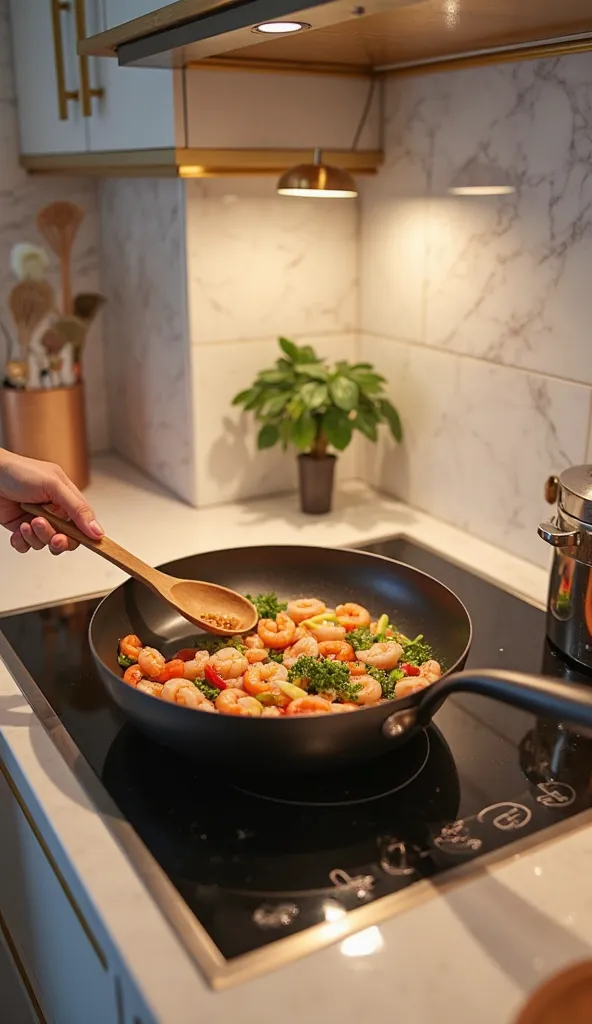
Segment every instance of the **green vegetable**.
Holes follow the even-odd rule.
[[[376,631],[377,635],[386,635],[386,632],[389,626],[389,622],[388,615],[384,614],[380,616],[377,622],[377,627]]]
[[[360,627],[348,633],[347,640],[353,647],[356,652],[362,650],[367,650],[377,641],[376,637],[371,631],[369,627]]]
[[[386,380],[368,363],[351,363],[342,359],[332,366],[309,345],[301,346],[286,338],[279,338],[281,354],[273,366],[258,373],[253,383],[234,397],[233,405],[242,407],[253,414],[259,425],[258,448],[267,449],[280,442],[285,450],[289,444],[318,458],[325,458],[329,445],[338,451],[344,450],[351,442],[355,429],[374,442],[378,439],[378,427],[382,424],[387,426],[396,442],[402,439],[401,423],[397,412],[385,395]]]
[[[283,665],[284,652],[277,650],[269,650],[268,655],[269,660]]]
[[[395,669],[389,672],[369,666],[367,666],[367,674],[372,676],[380,682],[382,690],[382,695],[384,699],[394,699],[396,683],[400,680],[405,677],[405,673],[401,670]]]
[[[206,680],[198,679],[193,683],[204,695],[209,700],[213,702],[219,697],[221,691],[217,688],[211,685]]]
[[[293,667],[289,670],[288,677],[289,682],[306,682],[306,687],[309,694],[331,694],[343,701],[352,701],[363,687],[353,680],[346,663],[325,659],[320,661],[312,657],[302,656],[296,662]]]
[[[271,691],[265,691],[257,695],[256,699],[264,706],[281,706],[283,702],[281,694],[278,694]],[[299,689],[295,687],[294,689]]]
[[[241,653],[245,652],[246,649],[241,636],[228,638],[216,637],[209,635],[200,635],[195,640],[195,646],[197,650],[206,651],[212,655],[222,649],[233,647]]]
[[[292,700],[301,699],[307,697],[307,691],[296,685],[290,682],[280,681],[278,684],[278,689]]]
[[[309,627],[323,624],[324,623],[338,623],[338,619],[336,615],[337,614],[325,612],[307,619],[300,623],[301,626]]]
[[[118,663],[122,668],[126,669],[137,663],[136,662],[136,659],[132,659],[121,653],[118,653],[117,659]]]
[[[434,657],[432,647],[423,640],[423,635],[419,634],[413,641],[403,637],[397,637],[398,642],[402,643],[403,649],[403,653],[400,659],[401,663],[407,663],[418,667]]]
[[[280,602],[273,591],[268,593],[261,593],[254,597],[249,594],[245,595],[248,600],[255,605],[260,618],[265,619],[275,619],[279,613],[286,610],[287,606],[287,602]]]

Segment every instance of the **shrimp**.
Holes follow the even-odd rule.
[[[207,651],[195,651],[193,658],[184,662],[184,667],[183,674],[185,679],[193,682],[199,678],[203,678],[205,667],[209,659],[209,655]]]
[[[348,662],[353,662],[355,658],[355,653],[353,648],[349,643],[342,641],[329,640],[319,643],[318,652],[323,657],[333,660]]]
[[[394,641],[387,641],[373,644],[368,650],[361,650],[357,652],[357,659],[362,662],[373,667],[385,670],[391,670],[396,667],[403,651],[402,646]]]
[[[150,647],[143,647],[138,654],[138,664],[144,676],[154,680],[157,680],[165,665],[165,657],[155,649]]]
[[[368,674],[367,673],[366,667],[362,662],[356,661],[347,662],[347,666],[349,670],[351,676],[356,677]]]
[[[287,614],[297,625],[310,618],[320,615],[326,611],[326,604],[319,599],[315,598],[302,598],[295,600],[289,601],[287,607]]]
[[[280,612],[275,620],[271,619],[263,619],[258,622],[258,635],[267,647],[276,650],[286,649],[292,642],[296,628],[294,621],[285,612]]]
[[[161,697],[163,685],[157,682],[142,679],[138,684],[136,688],[139,692],[145,693],[154,697]]]
[[[161,696],[162,700],[173,703],[193,709],[198,709],[201,704],[207,699],[200,690],[183,679],[176,678],[168,681],[163,685]]]
[[[278,682],[287,680],[288,676],[287,668],[280,664],[273,662],[266,664],[256,664],[249,666],[243,677],[243,687],[247,694],[252,696],[256,696],[261,693],[270,691],[277,687]]]
[[[173,678],[184,678],[184,673],[185,663],[180,659],[173,659],[173,660],[166,662],[158,678],[158,682],[165,684],[164,683]]]
[[[246,649],[245,656],[249,665],[252,665],[264,662],[268,659],[269,653],[267,649],[264,648],[260,649]]]
[[[264,649],[265,645],[262,640],[258,634],[252,634],[244,637],[244,642],[245,646],[249,649]]]
[[[218,675],[230,685],[240,686],[239,678],[242,677],[248,668],[248,663],[246,657],[233,647],[228,647],[219,650],[209,658],[207,664],[216,671]]]
[[[331,713],[344,713],[353,711],[357,710],[356,704],[348,702],[340,703],[331,703]]]
[[[263,708],[261,717],[274,717],[272,718],[282,717],[284,713],[283,710],[278,707],[274,706],[266,707]]]
[[[143,644],[137,635],[131,634],[126,636],[119,641],[119,653],[125,657],[133,661],[137,661],[140,650],[143,648]]]
[[[125,670],[123,677],[123,681],[131,686],[136,687],[139,682],[143,680],[143,674],[141,669],[136,663]]]
[[[395,686],[395,698],[400,699],[410,696],[415,693],[421,691],[429,685],[428,681],[424,678],[420,676],[415,676],[399,680]]]
[[[440,664],[434,660],[429,660],[421,665],[419,672],[420,677],[426,680],[427,682],[432,683],[436,681],[440,678],[442,673]]]
[[[382,699],[382,688],[380,682],[372,676],[366,675],[356,677],[355,682],[363,687],[354,695],[352,695],[352,701],[359,705],[366,705],[376,703]]]
[[[366,627],[370,625],[371,619],[369,611],[364,607],[352,602],[348,602],[337,606],[336,613],[339,622],[349,632],[361,627]]]
[[[288,669],[292,667],[301,656],[306,656],[316,658],[319,653],[319,646],[316,640],[312,636],[308,636],[297,640],[293,645],[285,650],[283,660],[283,665]]]
[[[332,707],[331,702],[319,696],[309,696],[305,698],[298,698],[290,702],[286,710],[286,715],[290,716],[301,715],[312,715],[327,714],[331,712]]]
[[[255,717],[262,715],[262,705],[253,697],[248,695],[242,690],[234,687],[222,691],[220,695],[215,702],[215,709],[221,713],[234,716]]]
[[[345,627],[337,623],[328,621],[317,624],[313,624],[309,627],[312,634],[318,642],[344,640],[346,633]]]
[[[294,643],[301,639],[312,636],[310,629],[306,626],[300,625],[296,628],[293,639]]]

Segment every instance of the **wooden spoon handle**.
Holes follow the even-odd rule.
[[[145,583],[158,593],[162,592],[170,578],[141,560],[111,539],[105,536],[100,540],[93,540],[76,527],[72,521],[63,519],[41,505],[26,503],[22,503],[23,510],[34,517],[42,517],[56,530],[74,540],[114,564],[133,577]]]

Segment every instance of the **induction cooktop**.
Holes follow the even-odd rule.
[[[227,776],[210,767],[189,763],[137,733],[110,702],[95,671],[87,640],[88,624],[98,601],[87,600],[3,617],[0,628],[22,664],[18,681],[34,706],[42,693],[54,726],[57,720],[115,805],[108,820],[137,869],[211,983],[217,988],[335,941],[362,941],[367,929],[424,895],[431,881],[461,883],[481,861],[551,837],[559,824],[587,809],[591,804],[592,742],[549,720],[536,718],[482,697],[460,695],[446,701],[431,725],[397,751],[360,767],[308,778],[274,778],[245,771]],[[408,563],[438,578],[460,596],[473,619],[474,639],[467,666],[513,669],[590,682],[589,678],[564,662],[545,640],[545,612],[412,542],[398,538],[368,545],[364,549]]]

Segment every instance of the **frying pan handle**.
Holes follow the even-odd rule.
[[[401,735],[416,725],[425,726],[449,696],[462,692],[474,693],[497,700],[538,716],[546,716],[557,719],[576,730],[581,729],[592,730],[592,687],[562,681],[554,678],[502,671],[472,670],[451,675],[440,680],[421,692],[419,704],[414,708],[407,707],[389,717],[384,724],[383,729],[386,735],[394,737]]]

